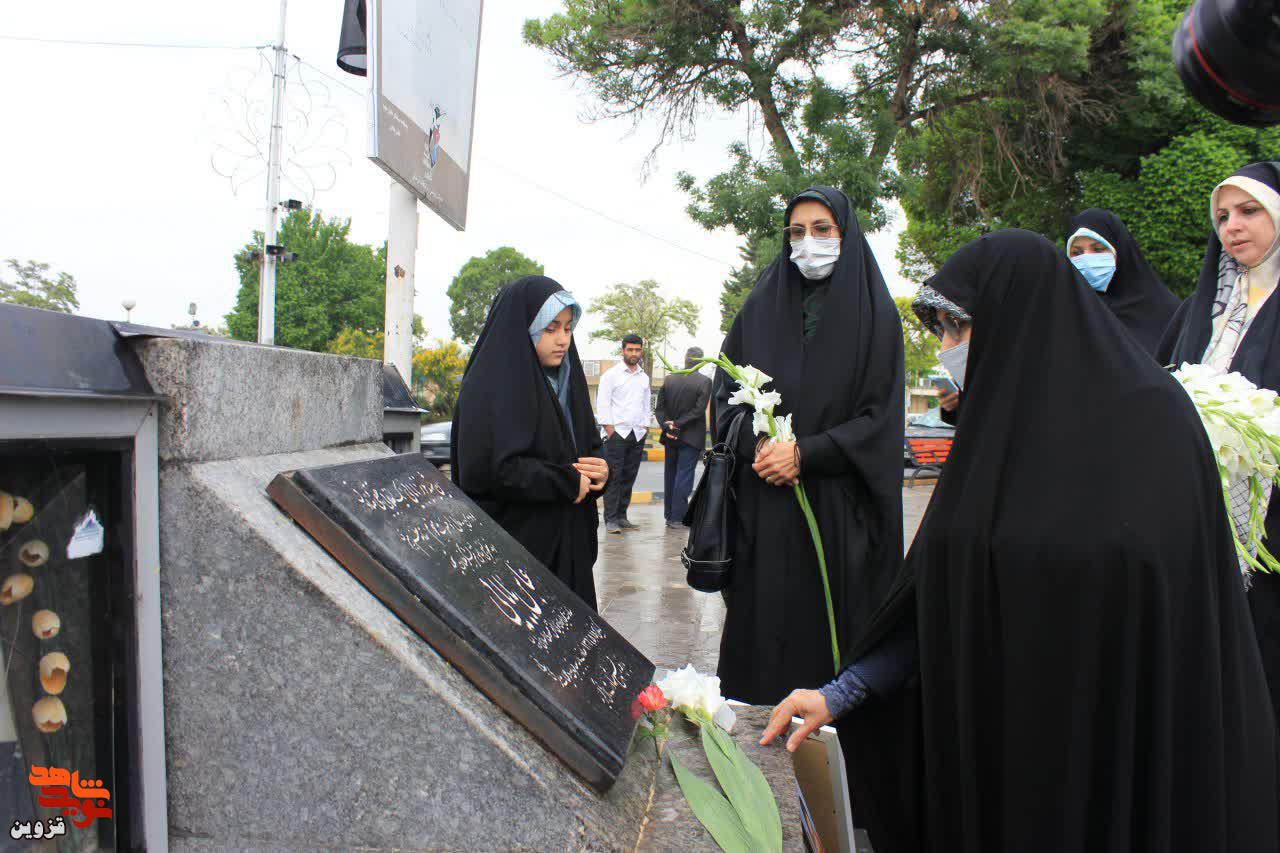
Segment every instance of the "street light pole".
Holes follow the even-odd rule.
[[[416,196],[393,178],[390,182],[388,214],[389,226],[385,285],[386,289],[385,302],[384,362],[395,366],[406,384],[412,389],[413,322],[416,262],[419,221]]]
[[[272,345],[275,341],[275,293],[277,257],[269,247],[277,243],[278,216],[281,174],[281,156],[287,63],[287,54],[285,46],[286,0],[281,0],[280,7],[279,36],[274,47],[274,61],[271,122],[269,140],[266,199],[266,222],[260,281],[258,326],[258,343]]]

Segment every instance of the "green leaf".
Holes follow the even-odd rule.
[[[701,727],[703,748],[720,784],[750,835],[757,840],[763,850],[782,850],[782,829],[779,811],[770,785],[762,773],[729,735],[712,722]]]
[[[719,728],[713,724],[700,726],[702,747],[719,783],[750,836],[758,840],[766,838],[765,826],[751,800],[749,783],[728,747],[715,737],[714,730]]]
[[[671,752],[670,759],[679,785],[694,814],[725,853],[753,853],[755,848],[737,813],[726,799],[710,785],[682,766]]]

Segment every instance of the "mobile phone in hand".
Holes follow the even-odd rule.
[[[942,376],[934,376],[930,378],[930,383],[941,392],[945,394],[957,393],[959,389],[950,377]]]

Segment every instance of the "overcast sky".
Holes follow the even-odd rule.
[[[0,105],[7,129],[0,136],[0,258],[36,259],[77,277],[82,314],[123,320],[122,299],[135,299],[134,321],[162,326],[188,322],[187,305],[195,301],[201,322],[220,325],[239,287],[231,257],[263,223],[265,178],[253,176],[263,165],[243,160],[246,102],[263,126],[271,78],[256,50],[133,48],[0,40]],[[534,258],[586,305],[615,282],[657,279],[666,295],[690,297],[703,309],[697,343],[711,350],[720,343],[718,301],[722,282],[738,260],[738,239],[730,231],[707,232],[685,215],[687,197],[674,186],[677,170],[708,178],[725,167],[727,146],[750,132],[746,113],[709,115],[700,122],[696,140],[663,148],[654,173],[642,181],[641,165],[657,137],[657,122],[582,121],[590,102],[581,86],[557,75],[546,56],[522,44],[522,21],[557,11],[556,0],[485,0],[467,231],[458,232],[421,207],[416,306],[432,336],[449,336],[447,285],[467,258],[507,244]],[[367,159],[367,81],[341,72],[334,63],[342,0],[293,1],[288,11],[286,39],[288,50],[319,70],[293,62],[288,92],[295,107],[290,140],[307,139],[308,177],[323,186],[312,200],[325,214],[351,218],[353,239],[374,245],[385,239],[388,178]],[[137,0],[123,7],[86,0],[45,0],[8,5],[2,36],[193,45],[263,45],[276,39],[279,6],[268,1]],[[900,279],[893,254],[902,218],[869,239],[893,291],[908,294],[914,286]],[[589,313],[576,337],[588,355],[608,355],[611,345],[586,342],[593,321]],[[309,95],[310,132],[300,133],[296,105]],[[237,192],[213,165],[241,180]]]

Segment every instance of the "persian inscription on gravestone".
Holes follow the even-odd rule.
[[[636,723],[638,694],[652,679],[655,666],[417,453],[304,470],[278,476],[267,492],[376,595],[486,693],[599,790],[609,788],[623,767]]]

